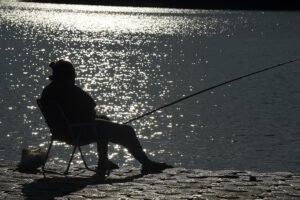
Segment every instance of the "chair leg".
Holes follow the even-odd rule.
[[[51,141],[48,148],[44,162],[42,168],[42,172],[45,173],[45,165],[47,161],[49,154],[53,143],[53,139],[51,136]]]
[[[86,169],[91,171],[95,171],[90,168],[88,166],[86,162],[83,154],[81,150],[81,148],[78,144],[78,148],[82,159]]]
[[[76,152],[77,145],[74,145],[73,151],[70,159],[66,170],[64,173],[66,176],[68,173],[68,171],[70,167],[71,162],[74,156],[75,150]]]

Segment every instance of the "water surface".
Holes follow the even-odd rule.
[[[48,144],[50,133],[35,102],[48,82],[47,78],[51,73],[48,67],[49,62],[62,58],[70,60],[74,63],[78,76],[77,84],[83,88],[97,101],[97,113],[106,114],[116,122],[121,123],[184,96],[226,80],[269,66],[300,57],[300,17],[298,12],[227,11],[119,7],[0,2],[0,136],[0,158],[19,161],[22,148],[29,145],[36,145],[46,148]],[[299,171],[300,159],[300,120],[300,63],[295,62],[275,70],[263,73],[187,100],[132,123],[145,150],[156,161],[164,161],[179,167],[213,169],[245,169],[263,171]],[[138,165],[125,149],[117,145],[110,145],[109,157],[120,165]],[[57,142],[52,152],[51,162],[65,163],[71,151],[70,147]],[[96,164],[97,157],[95,144],[84,149],[90,164]],[[78,156],[74,162],[81,162]]]

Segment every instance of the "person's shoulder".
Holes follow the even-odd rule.
[[[84,90],[80,87],[74,84],[74,85],[71,86],[78,90],[82,90],[82,91]]]
[[[75,85],[74,86],[74,91],[75,89],[78,95],[79,96],[83,99],[88,101],[92,103],[94,105],[96,105],[92,97],[85,91],[81,88]]]
[[[70,89],[71,89],[76,92],[80,92],[85,93],[85,92],[82,88],[78,87],[80,86],[72,85]]]
[[[79,96],[85,97],[90,95],[89,94],[81,88],[79,86],[73,85],[69,88],[69,92],[70,92]]]

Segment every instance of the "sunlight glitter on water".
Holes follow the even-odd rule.
[[[6,3],[0,2],[0,51],[4,58],[0,70],[0,90],[3,95],[0,99],[1,117],[0,127],[5,139],[5,147],[6,157],[15,157],[15,152],[27,145],[39,145],[44,148],[48,146],[49,132],[34,101],[39,97],[44,85],[49,84],[46,78],[52,73],[47,66],[52,61],[63,58],[72,61],[78,75],[77,84],[89,93],[97,101],[97,113],[107,115],[115,122],[123,123],[152,109],[236,75],[251,71],[253,67],[276,63],[297,54],[299,48],[295,45],[298,41],[297,14],[249,12],[237,11],[233,12],[219,11],[93,6],[65,5],[27,3]],[[148,154],[161,161],[168,160],[178,166],[191,167],[203,166],[212,168],[222,166],[241,166],[236,157],[247,160],[242,164],[247,167],[248,160],[261,145],[250,141],[271,131],[273,135],[292,134],[298,130],[295,120],[297,116],[297,87],[292,87],[287,83],[298,79],[296,70],[292,75],[282,73],[260,79],[252,84],[248,82],[239,90],[236,84],[160,111],[148,117],[132,123],[142,144]],[[125,165],[135,164],[131,156],[119,145],[111,145],[109,151],[109,158]],[[53,162],[64,163],[70,155],[71,147],[56,142],[52,157]],[[272,150],[270,140],[259,138],[265,149],[259,155],[266,155],[270,151],[285,155],[286,150],[281,150],[282,145]],[[96,163],[97,156],[96,145],[91,145],[83,149],[90,163]],[[261,156],[265,169],[277,162],[277,157]],[[298,151],[290,143],[290,151]],[[287,100],[279,100],[286,93]],[[260,101],[272,102],[267,105]],[[262,96],[268,92],[269,96]]]
[[[207,13],[203,11],[184,11],[187,15],[191,14],[190,18],[181,18],[182,12],[178,15],[171,15],[179,11],[170,9],[148,9],[122,8],[94,6],[81,6],[67,5],[63,6],[52,4],[23,4],[15,5],[14,10],[9,10],[5,14],[5,19],[18,26],[23,26],[24,22],[29,27],[36,27],[37,32],[23,30],[23,37],[33,39],[38,35],[44,38],[53,49],[51,53],[60,58],[70,60],[74,63],[78,76],[77,83],[80,85],[96,99],[98,104],[97,109],[99,113],[107,113],[115,122],[123,122],[153,108],[150,102],[153,95],[162,98],[170,92],[169,87],[161,86],[161,82],[167,81],[171,86],[174,82],[165,78],[161,71],[160,65],[152,69],[152,63],[169,57],[168,53],[160,52],[159,44],[153,42],[153,38],[148,38],[142,33],[153,34],[182,34],[184,30],[188,34],[189,24],[199,24],[199,28],[204,34],[208,34],[207,30],[214,30],[212,25],[216,22],[209,17],[200,18],[201,23],[195,23],[199,19],[192,16],[196,14]],[[152,131],[151,126],[158,127],[158,122],[155,118],[139,123],[137,130],[138,138],[145,140],[152,138],[160,138],[162,131],[155,131],[148,136],[143,134],[144,131]],[[119,146],[110,146],[112,153],[108,156],[113,159],[117,154],[113,152],[123,152],[126,163],[131,162],[132,158],[127,151],[122,150]],[[48,48],[43,47],[35,52],[41,63],[47,63],[47,56],[39,57],[50,53]],[[38,75],[32,75],[30,68],[25,68],[24,75],[28,75],[31,79],[35,78],[37,84],[42,77]],[[89,155],[95,155],[97,150],[93,147],[87,151]],[[54,146],[65,148],[69,146],[62,143],[56,142]],[[42,67],[43,75],[51,73],[46,67]],[[42,142],[39,146],[47,147],[47,142]],[[149,151],[150,155],[155,156],[157,151]],[[169,48],[173,46],[165,43],[163,48]],[[55,161],[64,162],[58,157],[54,157]],[[31,49],[27,49],[26,54],[30,54]],[[36,129],[33,135],[38,136]],[[154,48],[153,53],[147,51]],[[161,149],[159,155],[165,152]],[[145,50],[137,47],[144,46]],[[27,105],[28,110],[33,108]],[[150,85],[152,89],[148,93]],[[172,118],[171,114],[166,118]],[[172,128],[171,123],[167,127]]]
[[[76,36],[76,32],[81,31],[97,34],[105,32],[108,33],[112,33],[116,36],[126,33],[171,34],[189,34],[190,31],[197,30],[198,33],[207,35],[212,34],[216,34],[217,32],[224,31],[228,28],[228,21],[222,21],[214,17],[210,16],[211,11],[199,10],[183,10],[173,9],[151,8],[139,8],[121,7],[99,6],[75,5],[42,4],[33,3],[13,3],[13,9],[9,10],[4,14],[6,19],[12,20],[15,24],[24,23],[28,24],[30,26],[41,26],[48,29],[64,30],[72,32],[75,36],[74,40],[79,40]],[[103,40],[105,43],[106,38],[96,38]],[[92,38],[84,38],[87,40],[94,39]],[[204,17],[198,17],[202,15]]]

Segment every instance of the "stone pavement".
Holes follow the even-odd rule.
[[[87,199],[152,199],[252,199],[300,199],[300,174],[286,172],[266,173],[261,173],[246,171],[229,170],[217,171],[178,168],[168,169],[159,174],[151,174],[142,176],[138,168],[124,168],[113,171],[106,181],[102,181],[93,176],[94,173],[79,167],[72,167],[69,175],[65,176],[54,173],[55,172],[63,172],[64,168],[55,166],[47,166],[53,173],[46,174],[46,179],[41,172],[33,173],[21,173],[16,170],[16,162],[0,160],[0,199],[70,199],[74,200]]]

